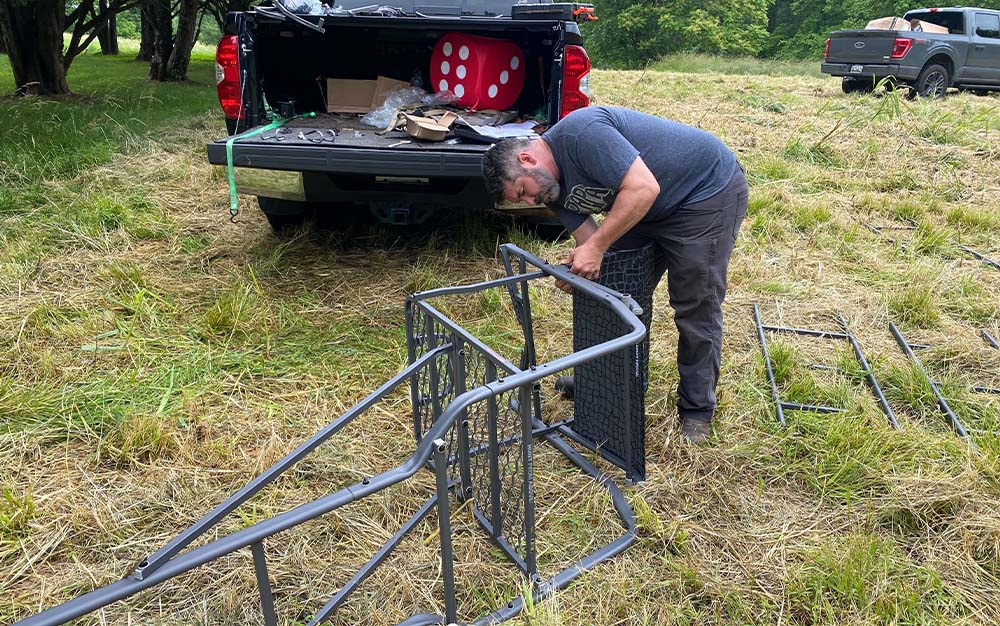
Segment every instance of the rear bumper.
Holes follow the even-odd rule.
[[[821,72],[834,76],[851,77],[861,79],[880,79],[891,76],[904,81],[915,80],[920,69],[894,64],[835,63],[825,62],[821,66]],[[860,71],[856,70],[859,65]]]

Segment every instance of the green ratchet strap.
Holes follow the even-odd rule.
[[[240,134],[231,136],[226,142],[227,172],[229,188],[231,222],[235,223],[239,211],[237,203],[237,197],[233,159],[233,145],[236,140],[242,139],[254,136],[279,127],[295,118],[279,118],[272,122],[266,126],[250,130]]]

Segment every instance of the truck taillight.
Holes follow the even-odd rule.
[[[824,56],[825,59],[829,58],[831,44],[831,40],[829,37],[826,41],[825,47]]]
[[[568,45],[564,47],[563,62],[563,80],[561,98],[561,108],[560,119],[574,110],[588,106],[590,102],[590,89],[589,85],[591,65],[589,57],[582,46]]]
[[[909,51],[912,45],[912,40],[907,38],[896,38],[893,47],[891,54],[891,59],[902,59]]]
[[[234,119],[242,119],[244,115],[240,85],[238,46],[238,37],[234,35],[224,35],[217,46],[216,57],[216,77],[218,98],[227,118]]]

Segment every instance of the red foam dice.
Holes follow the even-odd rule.
[[[524,83],[525,71],[525,60],[523,52],[517,44],[511,41],[458,33],[449,33],[439,39],[432,53],[430,71],[433,91],[449,91],[457,97],[457,104],[473,110],[492,109],[504,110],[510,108],[520,95]]]

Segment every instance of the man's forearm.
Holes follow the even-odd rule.
[[[603,252],[608,250],[610,246],[640,221],[648,212],[656,196],[643,189],[635,190],[622,190],[618,195],[609,213],[593,234],[588,237],[587,242],[598,248]]]

